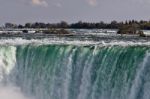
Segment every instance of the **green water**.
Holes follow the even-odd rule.
[[[37,99],[150,99],[150,56],[149,51],[150,53],[150,47],[146,46],[125,46],[127,47],[119,46],[106,46],[102,47],[96,46],[84,46],[62,45],[22,45],[18,46],[13,46],[15,53],[16,61],[13,68],[11,69],[11,73],[8,74],[8,78],[7,82],[10,82],[20,87],[22,92],[26,95],[33,96]],[[5,46],[0,47],[0,51],[8,48]],[[12,51],[12,49],[9,50]]]

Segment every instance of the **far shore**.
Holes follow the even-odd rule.
[[[19,29],[7,28],[3,28],[5,29],[0,29],[0,36],[10,36],[19,35],[17,36],[22,35],[46,35],[44,36],[49,35],[78,35],[76,34],[80,35],[89,34],[87,33],[91,31],[90,35],[91,34],[99,35],[103,33],[104,34],[113,34],[125,36],[127,35],[128,36],[139,36],[138,34],[130,33],[126,32],[128,33],[118,33],[119,30],[117,29],[69,29],[57,28],[55,29],[51,28],[53,29],[49,28],[51,29],[45,28],[25,28]],[[150,30],[140,30],[145,34],[143,35],[150,36]]]

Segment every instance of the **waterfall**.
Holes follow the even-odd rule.
[[[13,99],[150,99],[150,94],[149,96],[150,88],[150,53],[149,55],[150,48],[147,46],[119,46],[115,45],[111,46],[105,46],[89,45],[85,46],[69,45],[62,45],[64,44],[57,45],[53,44],[47,45],[34,45],[29,44],[25,45],[9,46],[11,45],[4,46],[0,46],[0,98],[6,96],[4,91],[10,93],[10,97],[6,99],[10,99],[12,97],[16,97]]]

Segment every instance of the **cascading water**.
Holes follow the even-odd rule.
[[[16,48],[11,46],[1,46],[0,49],[0,82],[5,81],[3,80],[7,80],[8,79],[4,77],[8,75],[9,75],[9,74],[15,65],[16,61]]]
[[[11,85],[14,84],[9,80],[15,75],[11,75],[12,71],[15,66],[16,62],[16,47],[12,46],[0,46],[0,98],[3,99],[30,99],[28,98],[27,98],[21,93],[20,88],[19,88],[16,86]]]
[[[32,45],[23,45],[9,46],[11,45],[4,46],[0,45],[0,98],[7,99],[30,99],[27,97],[34,97],[34,99],[150,99],[150,52],[150,47],[146,46],[103,46],[89,45],[85,46],[67,45],[52,45],[54,44],[46,45]],[[11,97],[2,98],[6,96],[10,96]]]

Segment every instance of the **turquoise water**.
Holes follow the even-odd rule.
[[[3,86],[9,84],[19,87],[22,93],[26,96],[33,97],[36,99],[150,99],[150,47],[146,46],[103,46],[89,45],[85,46],[67,45],[29,45],[7,46],[0,46],[0,67],[1,65],[0,73],[1,77],[0,82]]]

